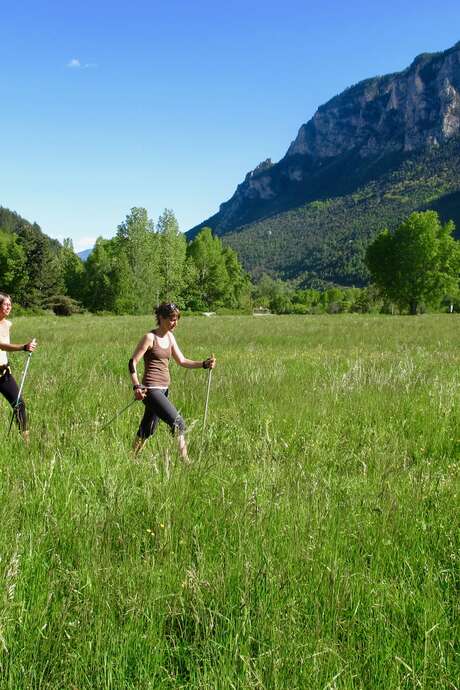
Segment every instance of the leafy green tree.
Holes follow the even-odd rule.
[[[337,313],[341,311],[341,303],[343,295],[342,290],[336,287],[330,287],[322,293],[321,300],[324,306],[329,313]]]
[[[152,305],[161,290],[161,277],[160,272],[161,254],[158,237],[155,231],[153,222],[149,219],[145,208],[134,207],[126,217],[125,221],[119,225],[117,231],[118,253],[123,271],[123,284],[130,294],[119,295],[131,305],[130,313],[151,313]],[[129,280],[124,270],[126,262],[121,259],[121,255],[125,256],[129,270]]]
[[[177,220],[172,210],[166,209],[159,218],[157,225],[157,230],[159,242],[159,263],[158,272],[161,280],[160,295],[160,300],[181,302],[181,296],[185,283],[185,277],[184,272],[186,256],[186,240],[184,235],[180,232]]]
[[[218,237],[214,237],[210,228],[204,228],[187,247],[187,255],[194,261],[196,272],[196,297],[207,309],[225,306],[229,293],[230,281],[223,252],[223,246],[221,241]]]
[[[292,309],[292,303],[289,295],[287,290],[280,290],[271,300],[269,304],[269,309],[273,312],[277,314],[286,314],[291,313]]]
[[[151,298],[147,302],[146,295],[142,295],[142,303],[136,293],[136,286],[132,272],[126,253],[119,251],[119,247],[115,242],[115,249],[112,267],[111,277],[114,294],[114,303],[112,309],[116,314],[133,314],[145,311],[149,311],[149,304],[151,311],[152,298],[150,294],[147,297]]]
[[[359,289],[359,291],[352,305],[352,311],[358,313],[366,313],[380,310],[382,306],[382,297],[379,289],[374,283],[366,288]]]
[[[116,239],[108,240],[99,237],[90,255],[85,263],[85,273],[84,277],[85,289],[83,295],[83,301],[86,307],[92,311],[114,311],[116,307],[116,301],[119,296],[119,291],[120,278],[117,259],[117,251],[118,247]]]
[[[286,283],[280,280],[276,280],[266,274],[263,273],[258,283],[254,288],[253,293],[253,299],[256,305],[266,307],[275,313],[289,313],[292,309],[292,301],[294,294],[293,289]]]
[[[404,309],[408,309],[411,314],[416,314],[420,303],[432,304],[438,302],[443,296],[457,285],[460,266],[460,252],[459,245],[452,236],[454,225],[451,221],[442,225],[436,212],[432,211],[413,212],[398,228],[393,235],[387,229],[380,233],[369,246],[366,253],[366,263],[376,284],[380,287],[384,295]]]
[[[181,304],[192,311],[201,311],[206,310],[206,305],[203,300],[201,290],[199,289],[198,278],[198,270],[193,260],[190,256],[186,256],[184,267],[184,283]]]
[[[58,253],[60,248],[58,243],[53,244],[41,231],[38,225],[22,222],[17,225],[16,230],[26,254],[27,264],[28,281],[22,303],[25,307],[42,306],[51,295],[60,294],[64,291],[64,281]]]
[[[297,290],[294,293],[292,299],[293,304],[300,304],[304,305],[308,308],[314,307],[318,305],[320,301],[321,297],[321,293],[317,290],[310,288],[309,289]]]
[[[0,289],[11,294],[16,301],[22,303],[25,296],[25,289],[28,281],[27,264],[27,259],[26,254],[15,234],[6,232],[0,230]]]
[[[75,254],[73,244],[71,239],[64,239],[63,246],[59,254],[59,259],[61,266],[62,275],[66,294],[72,298],[77,300],[82,297],[84,288],[83,284],[84,276],[84,262]]]
[[[252,294],[254,305],[257,307],[269,308],[270,301],[276,294],[276,282],[272,277],[265,273],[263,273],[260,277],[259,281],[253,286]]]
[[[234,249],[227,245],[223,247],[223,255],[229,280],[228,285],[228,292],[226,300],[226,306],[233,308],[245,307],[249,306],[250,292],[251,285],[249,277],[245,272]]]

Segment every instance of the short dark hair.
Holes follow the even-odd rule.
[[[158,322],[160,317],[166,318],[170,318],[173,314],[177,314],[177,318],[180,319],[180,310],[178,306],[173,302],[163,302],[157,306],[155,310],[155,314]]]

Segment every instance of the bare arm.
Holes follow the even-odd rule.
[[[37,343],[35,339],[25,344],[0,343],[0,349],[8,352],[12,352],[23,351],[32,352],[36,349]]]
[[[172,353],[173,357],[177,364],[183,367],[191,369],[202,368],[214,368],[216,361],[214,356],[205,360],[192,360],[185,357],[182,353],[176,341],[174,336],[170,334],[171,343],[172,347]]]
[[[139,361],[143,356],[149,347],[151,347],[153,343],[153,336],[151,333],[147,333],[139,342],[135,349],[129,364],[130,364],[130,373],[131,379],[133,386],[140,386],[137,371],[137,365]],[[136,389],[136,393],[138,392]]]

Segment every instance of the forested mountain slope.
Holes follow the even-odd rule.
[[[18,214],[4,207],[0,207],[0,289],[11,292],[15,300],[26,306],[39,306],[49,297],[63,290],[61,255],[62,248],[59,242],[46,236],[37,223],[31,223],[23,218]]]
[[[206,225],[237,249],[245,267],[255,275],[267,271],[285,278],[298,278],[305,285],[331,281],[343,284],[362,284],[367,278],[362,261],[365,245],[383,226],[394,227],[413,210],[435,208],[445,218],[460,219],[460,43],[443,53],[421,55],[403,72],[366,80],[348,89],[319,108],[313,119],[303,126],[283,159],[274,165],[269,159],[249,173],[230,200],[221,205],[219,212],[189,231],[190,238]]]

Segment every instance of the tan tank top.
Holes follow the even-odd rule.
[[[171,341],[168,335],[168,345],[165,347],[161,347],[158,342],[158,337],[153,333],[154,341],[153,346],[144,352],[144,372],[142,382],[144,386],[152,386],[164,388],[168,388],[170,384],[169,361],[171,357],[172,349]]]
[[[0,323],[0,343],[10,344],[10,328],[12,324],[9,320],[4,319]],[[0,365],[4,366],[8,363],[8,359],[7,352],[3,350],[0,350]]]

